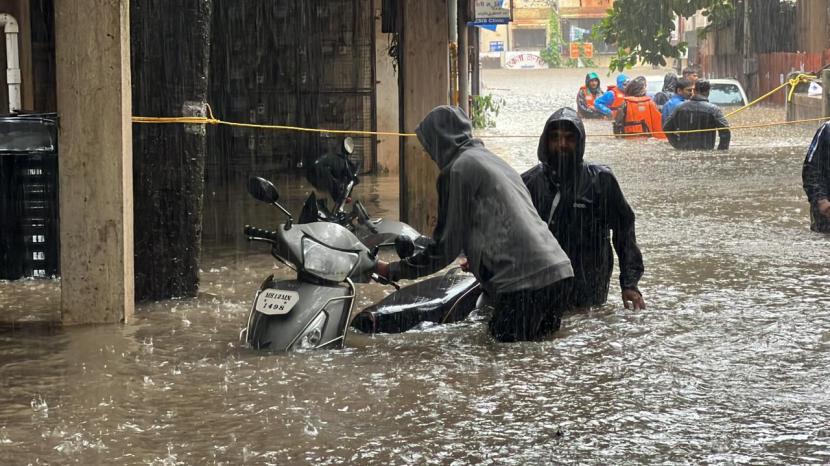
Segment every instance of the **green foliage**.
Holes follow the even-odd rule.
[[[677,58],[687,49],[688,43],[680,41],[676,46],[670,43],[672,33],[675,29],[674,19],[676,15],[680,17],[691,17],[699,11],[710,19],[710,23],[703,32],[721,28],[730,22],[734,15],[733,0],[617,0],[606,18],[593,29],[595,38],[618,46],[618,53],[612,60],[610,66],[611,71],[622,71],[638,64],[666,65],[666,57]]]
[[[474,128],[478,129],[495,127],[496,123],[496,119],[500,110],[505,103],[503,99],[495,97],[490,94],[484,96],[472,95],[471,118]]]
[[[560,20],[556,10],[552,8],[551,10],[549,22],[549,35],[547,48],[540,52],[541,57],[550,68],[558,68],[563,66],[563,58],[560,51],[563,43],[560,24]]]

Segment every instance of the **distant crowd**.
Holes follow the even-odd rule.
[[[655,138],[667,140],[675,148],[685,150],[713,150],[718,137],[717,150],[728,150],[731,136],[728,122],[720,108],[708,101],[711,85],[708,81],[698,79],[698,70],[687,67],[679,78],[674,72],[666,73],[662,90],[651,97],[647,95],[647,80],[642,75],[630,80],[624,73],[616,77],[616,85],[610,85],[603,92],[599,75],[595,72],[587,73],[585,82],[577,94],[577,111],[582,118],[613,119],[613,133],[626,138]]]

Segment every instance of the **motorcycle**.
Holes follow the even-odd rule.
[[[258,200],[274,205],[287,217],[287,221],[275,230],[267,230],[246,225],[243,231],[249,240],[270,244],[273,257],[297,272],[295,279],[275,280],[273,274],[266,278],[255,295],[245,328],[240,333],[240,339],[252,348],[276,351],[289,351],[304,349],[343,348],[356,295],[356,284],[374,281],[400,289],[397,285],[373,273],[376,262],[377,249],[371,250],[346,227],[334,222],[319,222],[295,224],[292,215],[278,201],[280,197],[275,186],[267,180],[258,177],[250,179],[248,187],[249,193]],[[425,301],[414,292],[405,292],[408,301],[400,303],[416,311]],[[405,255],[415,251],[410,237],[402,236],[397,241],[399,254]],[[472,309],[466,309],[455,312],[468,314]]]
[[[422,235],[408,224],[394,220],[371,217],[363,204],[351,198],[354,187],[359,183],[358,170],[347,158],[354,152],[354,142],[349,136],[342,140],[338,153],[322,155],[312,166],[306,177],[316,188],[327,192],[334,203],[334,209],[328,209],[327,199],[318,199],[314,192],[310,193],[303,206],[299,219],[300,223],[323,222],[337,223],[349,229],[370,249],[377,247],[384,248],[394,246],[396,239],[401,236],[411,238],[418,249],[422,249],[429,243],[429,238]],[[351,203],[351,210],[347,212],[347,207]]]

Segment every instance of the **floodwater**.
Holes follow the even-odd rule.
[[[647,269],[641,285],[649,309],[636,312],[623,309],[616,288],[605,307],[567,316],[557,338],[538,343],[496,344],[487,337],[484,323],[473,321],[385,336],[349,335],[348,349],[287,355],[258,354],[237,342],[255,287],[275,267],[260,245],[208,245],[199,298],[139,306],[134,325],[23,330],[0,334],[0,464],[22,464],[553,464],[701,463],[706,464],[830,464],[830,283],[828,238],[809,232],[807,205],[800,184],[801,162],[815,126],[735,131],[731,151],[724,153],[674,152],[665,143],[616,140],[600,136],[611,131],[609,122],[588,122],[587,159],[611,165],[637,215],[638,237]],[[571,105],[583,72],[487,71],[483,77],[491,92],[508,99],[495,128],[484,135],[537,135],[549,113],[562,105]],[[535,163],[536,138],[486,138],[486,144],[522,171]],[[364,179],[360,194],[374,213],[396,214],[395,178]],[[16,302],[22,317],[48,294],[49,284],[0,284],[4,309]],[[250,208],[228,215],[217,209],[210,217],[239,224],[276,221],[276,213],[260,210],[263,219],[247,218]],[[783,119],[783,110],[758,108],[739,114],[733,124]],[[360,302],[364,305],[388,292],[378,285],[368,285]]]

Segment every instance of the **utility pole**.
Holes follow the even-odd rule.
[[[459,3],[457,18],[458,48],[458,105],[465,113],[469,115],[469,64],[468,55],[469,51],[468,42],[468,28],[466,24],[466,8],[461,7],[461,3]]]
[[[758,68],[757,59],[754,55],[751,26],[751,0],[744,0],[743,23],[743,48],[742,52],[743,58],[743,72],[746,89],[753,95],[758,95],[758,90],[755,85],[755,77]]]

